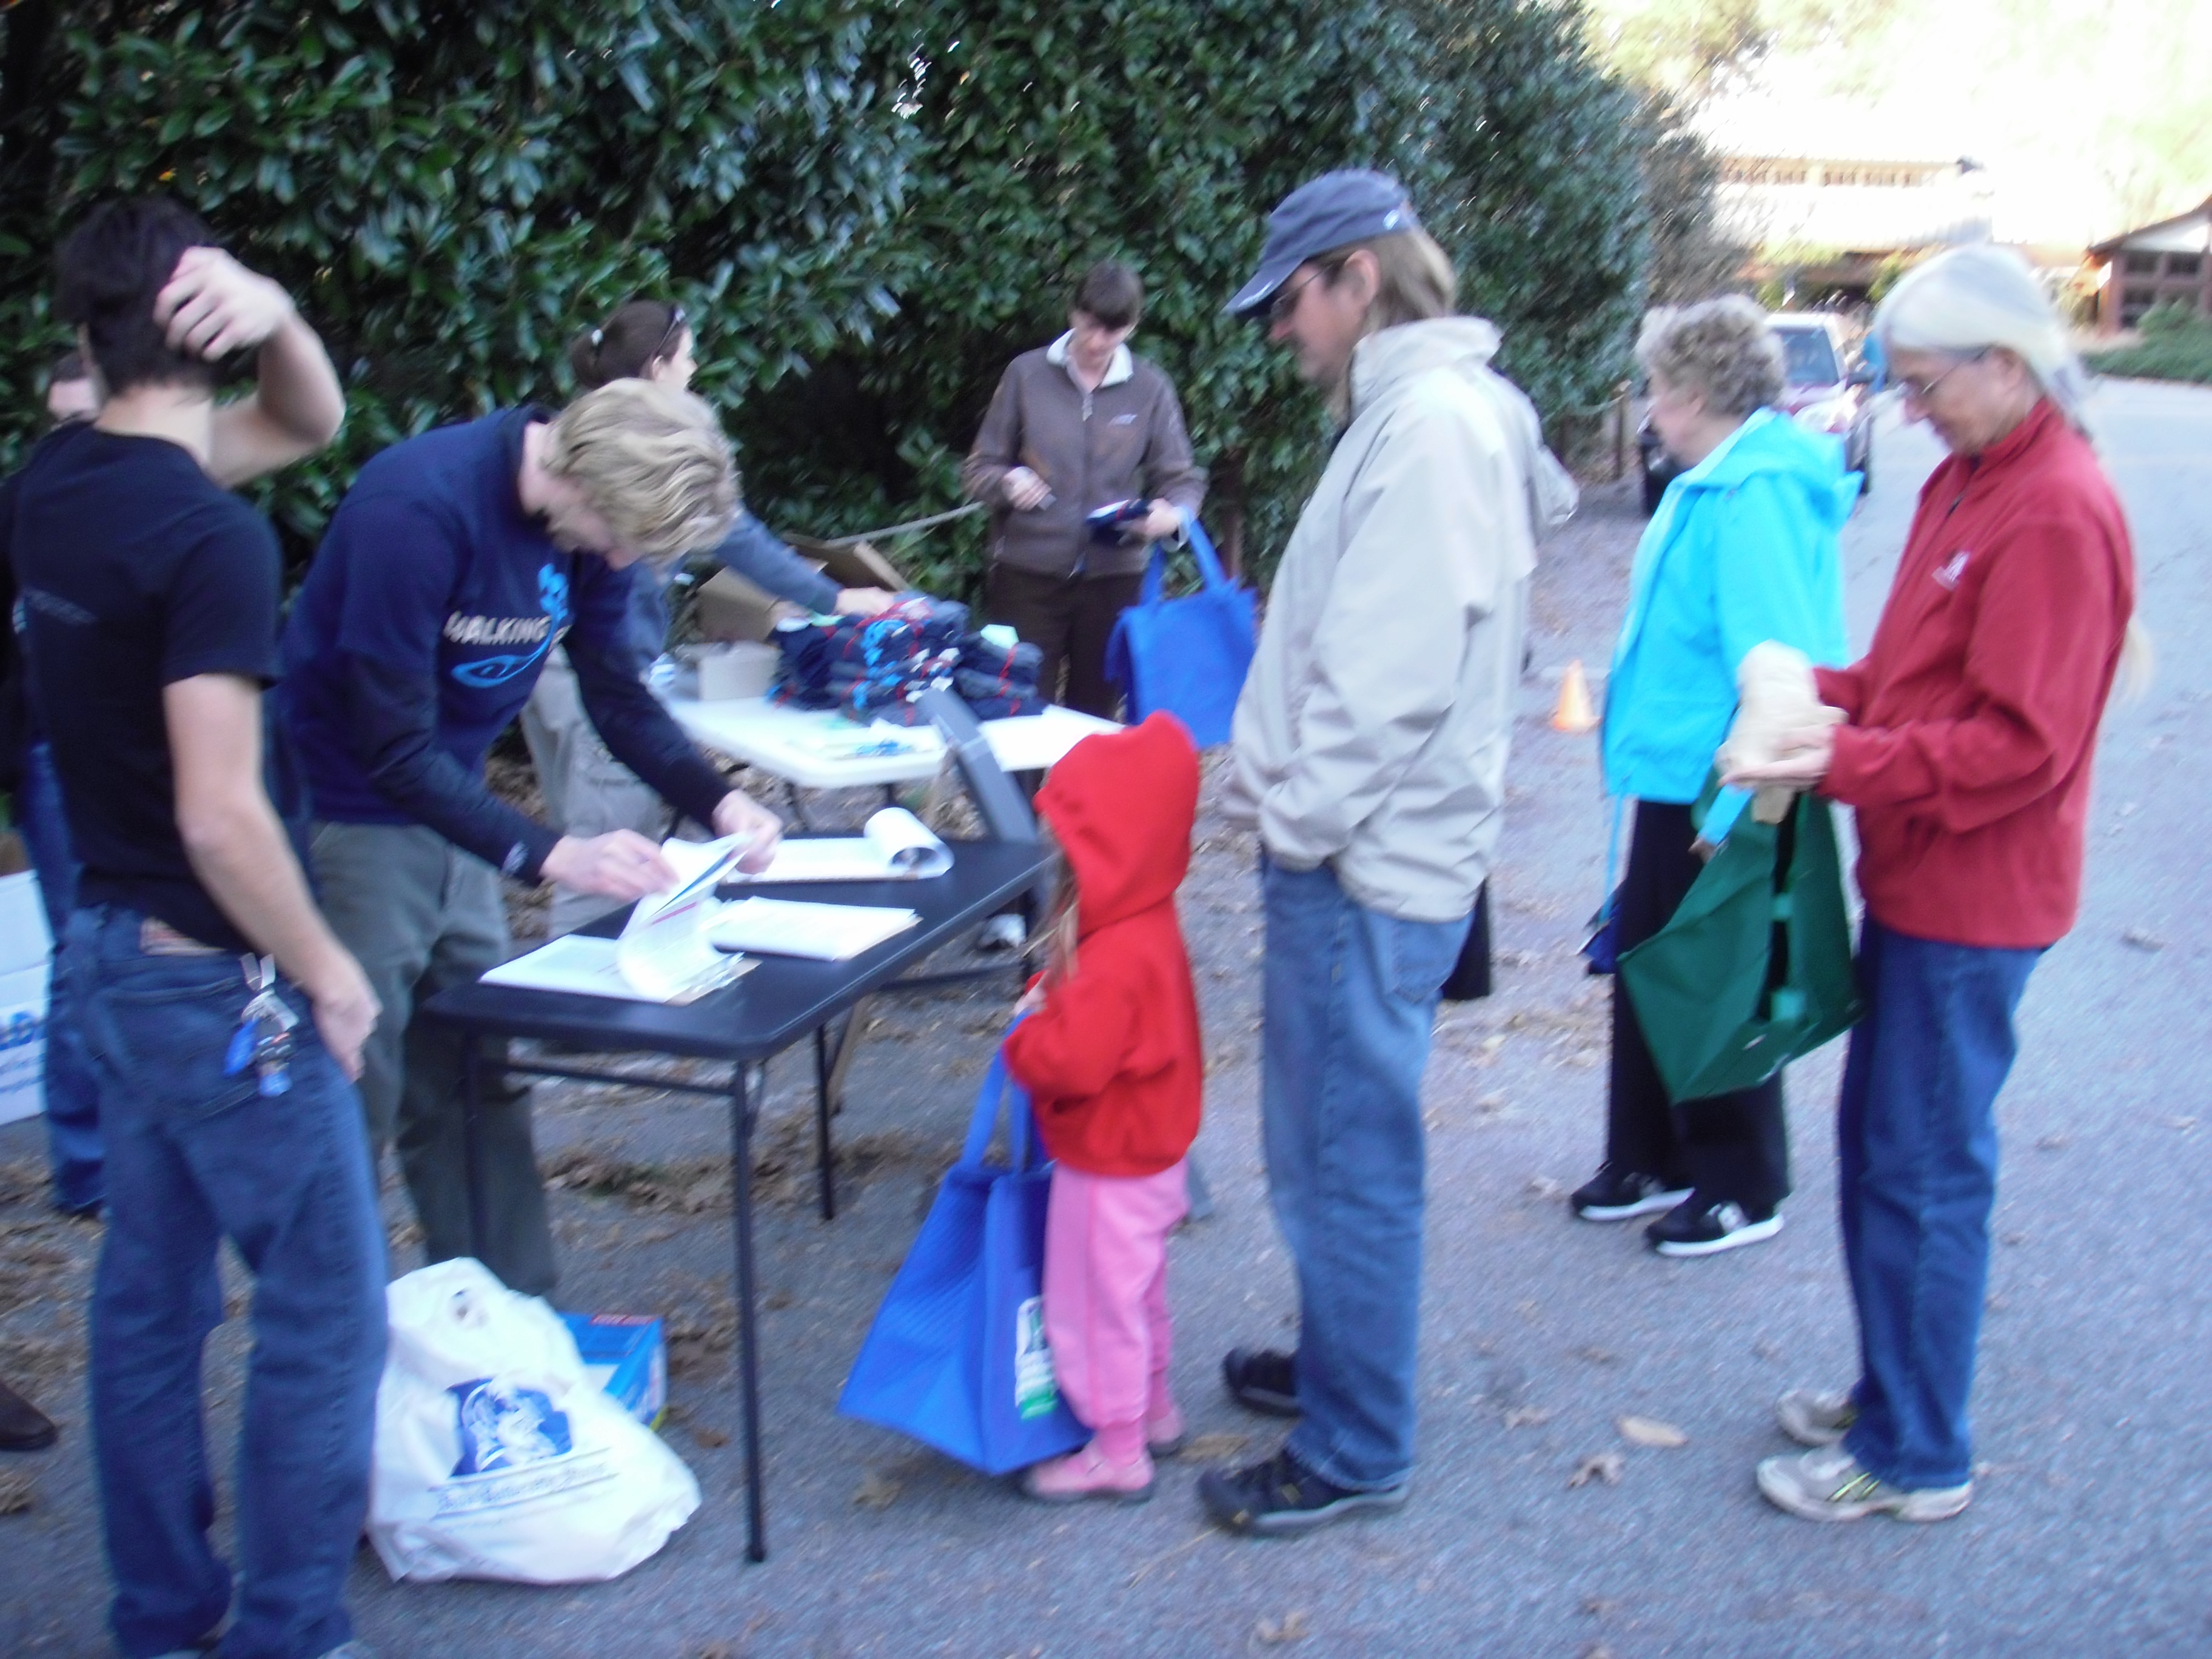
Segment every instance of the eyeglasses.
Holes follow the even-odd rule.
[[[1327,267],[1317,266],[1305,276],[1278,290],[1269,303],[1264,314],[1266,322],[1271,327],[1285,323],[1297,309],[1304,290],[1319,278],[1333,274]]]
[[[1925,381],[1902,376],[1896,377],[1893,383],[1901,390],[1906,398],[1924,406],[1929,402],[1937,388],[1953,374],[1969,364],[1981,360],[1989,354],[1985,349],[1961,358],[1942,374]]]
[[[686,327],[686,315],[681,305],[671,304],[671,321],[659,345],[647,362],[664,360],[669,357],[680,340]]]

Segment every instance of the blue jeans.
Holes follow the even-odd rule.
[[[64,952],[69,921],[75,902],[80,866],[74,856],[50,746],[36,741],[27,750],[17,800],[24,837],[36,873],[54,945],[46,1031],[44,1102],[54,1198],[59,1207],[74,1211],[97,1206],[105,1198],[96,1085],[84,1044]]]
[[[1997,1142],[1993,1105],[2017,1051],[2012,1018],[2041,951],[1969,946],[1925,940],[1888,929],[1869,917],[1863,927],[1857,969],[1868,1013],[1851,1036],[1838,1108],[1839,1198],[1844,1256],[1860,1324],[1863,1374],[1853,1393],[1859,1414],[1844,1443],[1861,1465],[1881,1480],[1907,1489],[1956,1486],[1971,1478],[1971,1434],[1968,1408],[1988,1268],[1988,1224],[1996,1190]]]
[[[108,1224],[92,1297],[90,1398],[106,1546],[117,1587],[110,1621],[124,1654],[137,1659],[191,1646],[220,1625],[232,1601],[232,1575],[208,1540],[215,1504],[204,1442],[200,1392],[203,1343],[224,1315],[216,1251],[227,1236],[253,1274],[252,1334],[235,1486],[235,1528],[242,1585],[236,1620],[222,1637],[224,1659],[309,1659],[350,1639],[342,1593],[365,1514],[374,1408],[385,1341],[385,1249],[358,1098],[317,1036],[304,997],[287,985],[287,1000],[299,1015],[289,1093],[262,1097],[252,1071],[224,1076],[224,1054],[250,995],[239,958],[229,954],[149,955],[141,949],[141,915],[117,907],[94,907],[73,915],[68,955],[100,1091],[109,1182]]]
[[[1300,1463],[1340,1487],[1374,1491],[1402,1484],[1412,1468],[1424,1206],[1424,1136],[1419,1096],[1440,989],[1455,962],[1470,923],[1403,921],[1363,907],[1346,895],[1328,866],[1297,872],[1270,864],[1262,870],[1266,931],[1261,1115],[1271,1200],[1297,1274],[1302,1319],[1295,1371],[1301,1419],[1287,1444]]]

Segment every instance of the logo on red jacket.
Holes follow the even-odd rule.
[[[1932,574],[1934,580],[1948,590],[1955,589],[1967,566],[1971,555],[1969,551],[1961,550],[1950,559],[1936,568]]]

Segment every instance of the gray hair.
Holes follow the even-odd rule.
[[[2026,261],[2008,250],[1980,244],[1953,249],[1908,271],[1881,301],[1873,327],[1886,349],[1937,353],[1964,358],[2000,347],[2019,357],[2070,423],[2080,428],[2084,378],[2063,323]]]
[[[1714,414],[1742,416],[1778,400],[1784,381],[1784,354],[1763,309],[1746,296],[1724,295],[1684,307],[1656,309],[1648,315],[1636,346],[1637,359],[1650,375],[1674,387],[1699,393]]]

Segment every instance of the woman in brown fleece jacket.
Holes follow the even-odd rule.
[[[1087,271],[1072,298],[1068,331],[1050,345],[1017,356],[1003,375],[962,474],[966,493],[993,508],[988,605],[992,621],[1008,623],[1042,652],[1039,684],[1048,696],[1082,712],[1112,717],[1119,695],[1104,676],[1104,652],[1116,617],[1136,599],[1151,542],[1180,534],[1182,512],[1195,513],[1204,495],[1205,473],[1195,464],[1173,385],[1159,368],[1130,352],[1126,343],[1141,313],[1142,286],[1133,270],[1109,260]],[[1084,520],[1096,508],[1134,498],[1149,501],[1150,513],[1128,526],[1118,544],[1094,541]]]

